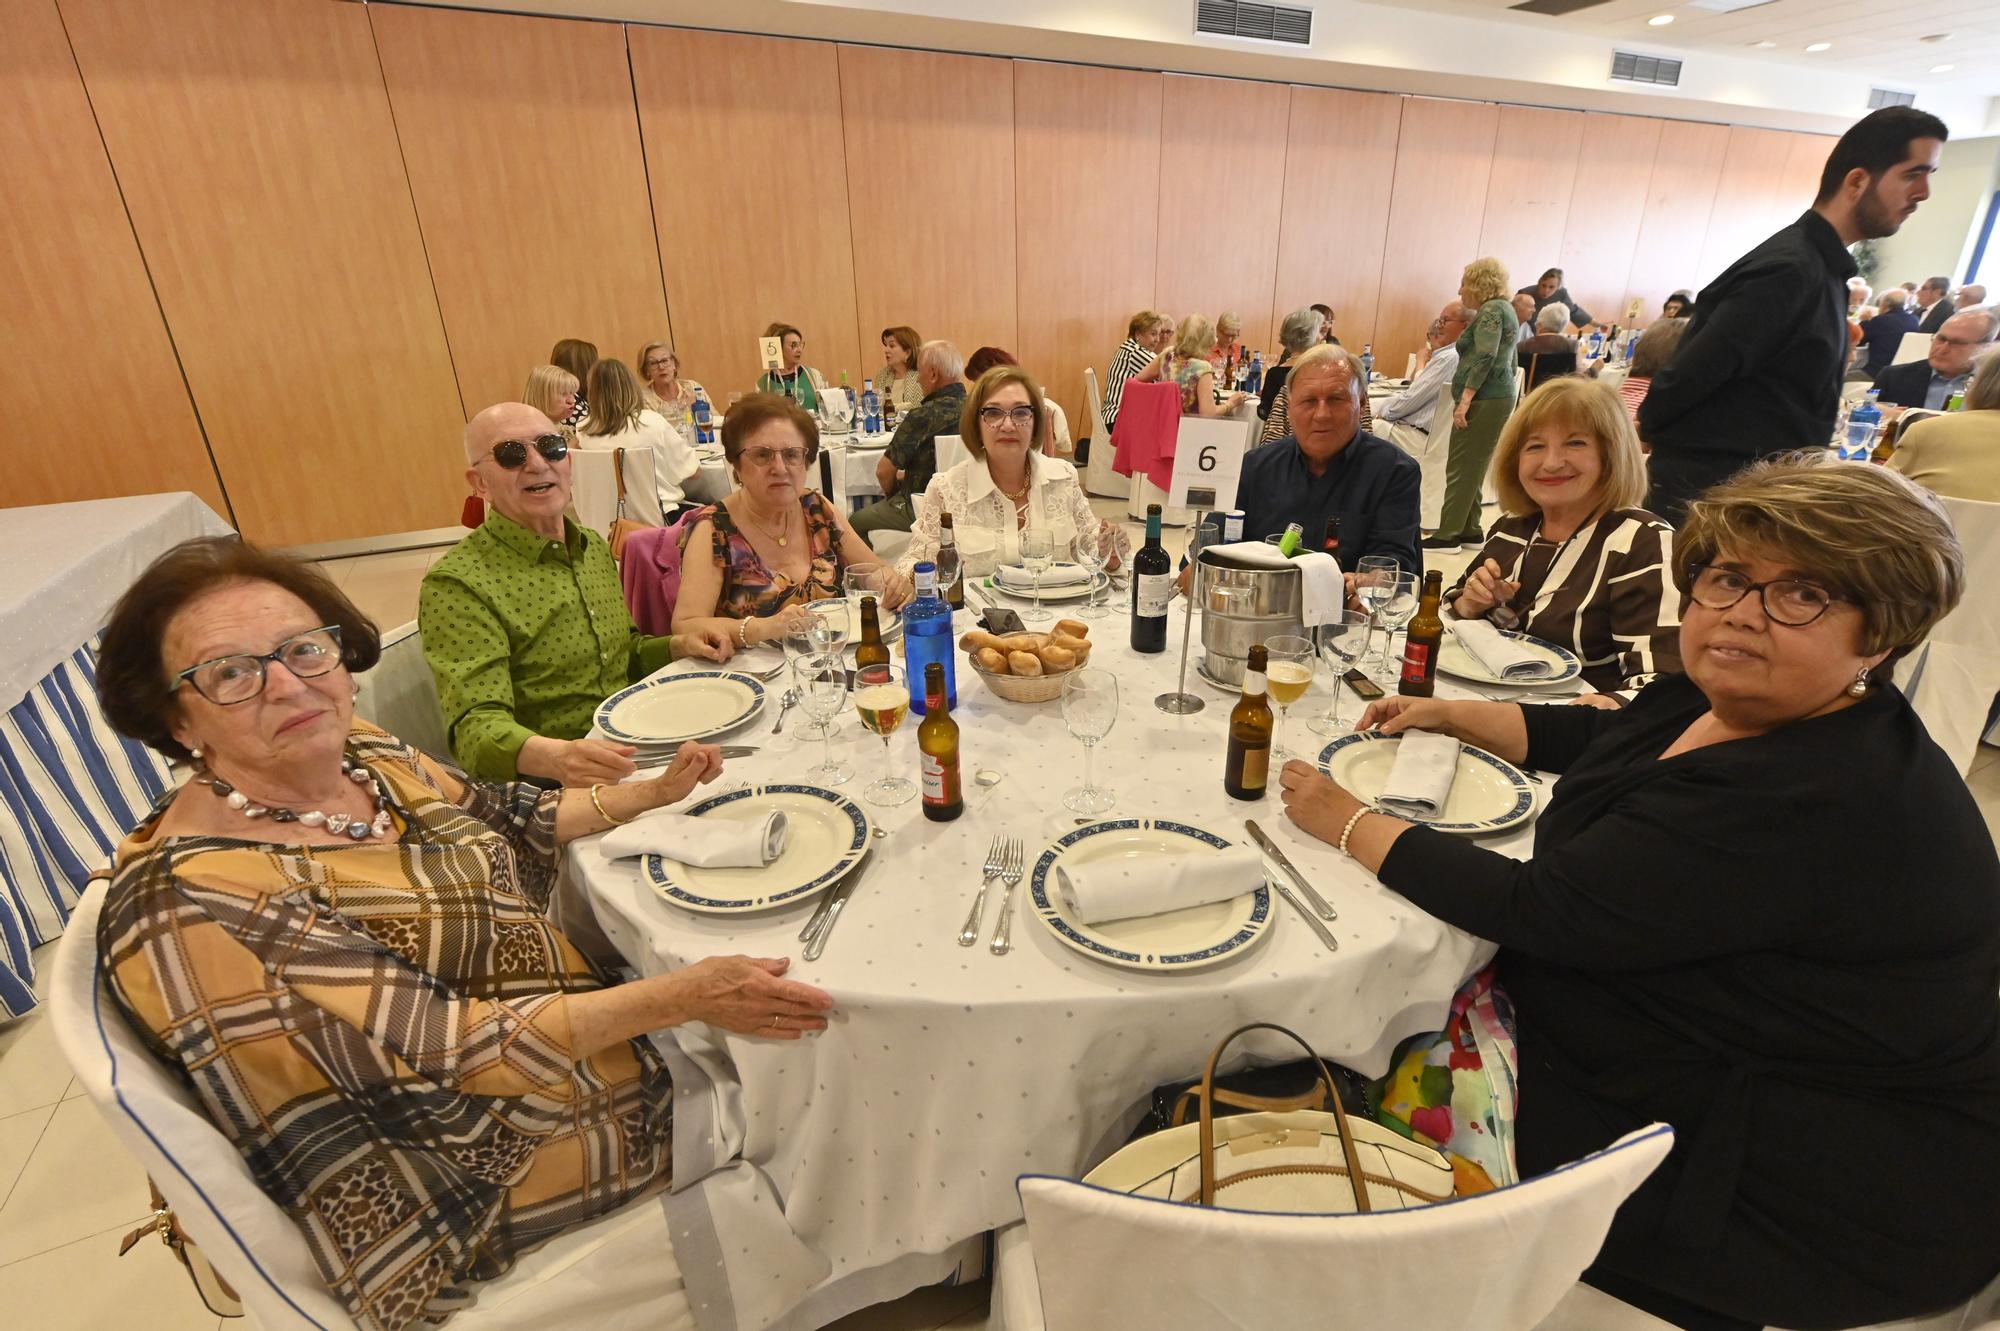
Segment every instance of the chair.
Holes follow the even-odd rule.
[[[1892,366],[1927,359],[1932,338],[1931,334],[1912,331],[1904,334],[1890,360]]]
[[[1531,355],[1524,382],[1526,392],[1531,392],[1543,382],[1575,373],[1577,366],[1577,356],[1574,351]]]
[[[382,634],[380,658],[375,666],[356,677],[356,714],[430,755],[447,762],[454,762],[434,677],[424,655],[419,621],[413,620]]]
[[[934,446],[936,453],[936,471],[941,474],[971,456],[959,434],[937,435],[934,440]]]
[[[571,448],[572,470],[571,512],[578,524],[606,535],[617,515],[617,453],[623,452],[626,490],[625,517],[648,526],[660,526],[662,521],[655,470],[656,456],[650,447],[604,448],[579,446]]]
[[[1086,422],[1090,441],[1090,455],[1084,472],[1083,483],[1086,494],[1123,500],[1129,496],[1130,480],[1113,469],[1114,451],[1111,442],[1111,431],[1103,419],[1102,397],[1094,367],[1084,367],[1084,377],[1088,418]]]
[[[184,1084],[157,1059],[131,1028],[98,975],[97,929],[108,885],[101,879],[91,882],[58,945],[51,980],[49,1015],[57,1040],[83,1088],[119,1140],[150,1175],[189,1236],[242,1299],[250,1326],[287,1330],[352,1331],[357,1325],[325,1287],[299,1228],[258,1186],[248,1167]],[[525,1256],[506,1276],[479,1286],[476,1300],[451,1323],[468,1331],[536,1331],[556,1325],[590,1326],[593,1331],[637,1331],[640,1327],[690,1329],[693,1325],[660,1204],[643,1200],[570,1232]]]
[[[2000,571],[2000,504],[1940,496],[1963,546],[1967,579],[1964,598],[1956,609],[1935,627],[1915,656],[1903,689],[1933,737],[1963,775],[1970,770],[1995,697],[2000,691]]]
[[[1480,1327],[1483,1331],[1529,1331],[1557,1305],[1598,1251],[1619,1205],[1653,1172],[1673,1144],[1673,1129],[1656,1123],[1560,1170],[1495,1191],[1414,1210],[1329,1216],[1245,1213],[1136,1198],[1066,1179],[1026,1175],[1018,1181],[1046,1331],[1155,1331],[1160,1327],[1197,1325],[1255,1331],[1288,1326]]]

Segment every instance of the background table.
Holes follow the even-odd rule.
[[[887,433],[860,437],[875,447],[853,447],[851,438],[822,436],[819,488],[844,510],[851,510],[883,494],[874,470],[890,437]],[[735,487],[726,462],[721,456],[702,459],[700,471],[684,485],[686,497],[692,502],[719,502]]]
[[[0,641],[7,643],[0,670],[0,873],[0,1020],[23,1015],[34,1007],[31,949],[61,934],[86,878],[167,786],[167,766],[156,754],[113,733],[97,708],[96,638],[117,599],[154,558],[179,541],[202,535],[227,534],[231,529],[193,494],[179,493],[0,510],[0,564],[10,575],[0,590]]]
[[[961,661],[958,684],[966,813],[951,824],[925,821],[917,802],[869,811],[884,832],[821,960],[794,963],[791,976],[827,988],[838,1005],[828,1032],[795,1044],[743,1039],[688,1025],[662,1041],[676,1078],[674,1234],[705,1328],[810,1327],[939,1275],[920,1260],[1020,1217],[1013,1182],[1021,1172],[1076,1173],[1124,1137],[1152,1086],[1198,1073],[1211,1048],[1233,1026],[1259,1018],[1292,1027],[1328,1056],[1376,1076],[1401,1038],[1442,1026],[1453,990],[1492,950],[1416,909],[1334,850],[1292,827],[1275,795],[1250,804],[1229,799],[1220,786],[1231,697],[1189,677],[1210,705],[1190,718],[1158,712],[1152,698],[1174,684],[1182,618],[1177,604],[1166,654],[1131,653],[1123,614],[1092,621],[1093,663],[1119,674],[1121,714],[1095,759],[1097,773],[1118,795],[1110,817],[1169,814],[1242,842],[1244,816],[1256,817],[1340,912],[1332,954],[1275,894],[1273,929],[1244,955],[1202,972],[1167,977],[1116,969],[1071,952],[1026,908],[1027,879],[1014,891],[1014,953],[995,958],[985,946],[998,915],[991,897],[979,947],[956,944],[992,836],[1019,834],[1032,860],[1077,821],[1059,800],[1081,774],[1081,747],[1067,735],[1058,703],[1027,707],[998,700]],[[642,883],[636,861],[608,862],[590,837],[570,847],[570,874],[612,942],[636,971],[654,975],[718,953],[797,957],[807,907],[729,919],[691,915],[667,904]],[[718,786],[801,777],[821,752],[795,709],[782,736],[770,735],[771,711],[731,738],[762,750],[729,766]],[[858,773],[842,790],[856,797],[883,765],[882,745],[848,711],[833,747]],[[1316,754],[1325,742],[1304,727],[1326,704],[1325,677],[1294,707],[1289,739]],[[898,770],[915,774],[914,716],[891,741]],[[1532,837],[1526,827],[1488,843],[1524,855]],[[1004,774],[992,790],[973,783],[981,768]],[[1280,1045],[1252,1045],[1251,1054],[1290,1058]],[[745,667],[777,660],[760,652]]]

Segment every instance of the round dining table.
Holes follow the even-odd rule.
[[[865,807],[878,833],[818,961],[802,961],[799,935],[821,894],[761,915],[692,914],[646,883],[638,859],[607,860],[596,836],[568,848],[569,882],[630,970],[652,976],[719,953],[793,958],[788,976],[825,988],[836,1003],[824,1033],[794,1042],[742,1037],[695,1024],[656,1036],[676,1078],[672,1223],[702,1328],[811,1327],[952,1274],[967,1242],[1020,1219],[1014,1180],[1024,1173],[1080,1174],[1124,1140],[1159,1084],[1197,1076],[1220,1037],[1245,1022],[1270,1021],[1299,1032],[1324,1056],[1376,1077],[1404,1037],[1443,1026],[1454,990],[1493,955],[1493,946],[1434,919],[1286,819],[1276,790],[1253,802],[1228,797],[1222,779],[1231,694],[1203,680],[1190,661],[1187,687],[1207,704],[1191,716],[1160,711],[1154,697],[1175,688],[1185,616],[1175,601],[1165,653],[1133,652],[1123,604],[1089,620],[1092,665],[1115,673],[1121,694],[1116,722],[1093,755],[1097,782],[1116,794],[1108,819],[1170,818],[1247,846],[1244,819],[1255,818],[1335,911],[1333,948],[1275,891],[1261,936],[1208,967],[1166,974],[1109,963],[1066,943],[1029,901],[1030,883],[991,892],[974,947],[958,942],[995,837],[1020,837],[1028,866],[1083,821],[1062,799],[1082,779],[1083,747],[1068,734],[1060,701],[1024,705],[999,698],[960,656],[956,674],[965,812],[953,822],[927,821],[918,802]],[[766,683],[770,705],[719,742],[753,747],[692,800],[745,783],[804,782],[823,752],[797,708],[775,732],[785,671]],[[885,768],[884,746],[848,709],[830,746],[857,774],[839,789],[853,798]],[[1310,692],[1292,707],[1280,739],[1299,755],[1316,758],[1329,742],[1306,725],[1327,711],[1333,672],[1322,663]],[[918,771],[914,714],[890,739],[886,764],[908,778]],[[1529,853],[1532,819],[1482,842],[1517,857]],[[763,648],[731,665],[761,675],[783,661]],[[1011,952],[989,948],[1002,908],[1013,912]],[[1246,1060],[1290,1059],[1282,1045],[1249,1040]],[[1350,728],[1362,705],[1343,687],[1342,715]],[[1478,696],[1441,677],[1438,696]],[[1023,604],[977,586],[971,600]],[[1534,784],[1536,813],[1548,787]]]

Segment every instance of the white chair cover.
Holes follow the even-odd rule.
[[[1618,1207],[1666,1156],[1674,1141],[1671,1127],[1655,1123],[1570,1166],[1501,1190],[1430,1207],[1366,1215],[1300,1216],[1232,1212],[1134,1198],[1065,1179],[1025,1175],[1019,1185],[1047,1331],[1152,1331],[1172,1325],[1262,1331],[1283,1327],[1477,1327],[1484,1331],[1529,1331],[1558,1303],[1595,1256]]]
[[[1111,445],[1109,428],[1103,418],[1102,396],[1093,366],[1083,370],[1088,415],[1087,426],[1091,443],[1091,455],[1083,474],[1083,482],[1086,494],[1123,500],[1129,496],[1130,480],[1113,469],[1114,451]]]
[[[1899,365],[1927,359],[1932,338],[1931,334],[1912,331],[1904,334],[1891,360],[1891,365]]]
[[[356,714],[434,757],[453,762],[434,677],[425,658],[418,622],[414,620],[382,634],[380,660],[373,668],[355,677],[357,691],[355,706]]]
[[[617,515],[617,455],[614,449],[579,446],[571,448],[572,470],[571,516],[582,526],[605,536]],[[623,448],[626,489],[626,517],[647,526],[663,526],[655,468],[656,455],[651,448],[643,445]]]
[[[937,435],[934,441],[936,456],[936,471],[941,474],[971,456],[959,434]]]
[[[2000,694],[2000,504],[1942,497],[1964,551],[1966,590],[1960,605],[1937,626],[1916,653],[1903,688],[1931,734],[1963,775],[1970,770],[1996,694]]]
[[[355,1323],[326,1289],[301,1233],[287,1215],[259,1189],[245,1163],[180,1080],[158,1061],[128,1024],[97,975],[97,928],[107,886],[99,879],[83,895],[56,952],[48,1009],[58,1043],[90,1098],[119,1139],[151,1176],[190,1237],[241,1298],[251,1327],[353,1331]],[[477,1300],[450,1323],[466,1331],[543,1331],[554,1326],[581,1326],[596,1331],[680,1331],[694,1325],[659,1198],[642,1200],[547,1243],[526,1256],[505,1276],[479,1287]]]

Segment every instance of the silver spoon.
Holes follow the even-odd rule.
[[[772,731],[773,735],[780,734],[787,714],[800,700],[800,695],[798,689],[794,688],[786,690],[781,699],[781,706]]]

